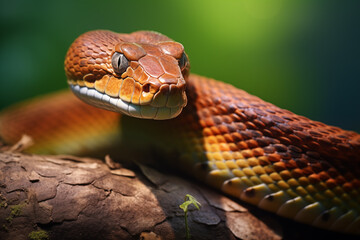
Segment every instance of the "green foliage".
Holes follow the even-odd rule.
[[[186,239],[190,239],[190,234],[187,217],[188,211],[188,207],[192,204],[198,209],[196,210],[200,210],[201,204],[197,201],[195,197],[194,197],[189,194],[188,193],[185,197],[185,202],[180,205],[179,207],[184,210],[185,216],[185,223],[186,235]]]
[[[4,196],[0,194],[0,208],[7,208],[8,204],[7,205],[7,200]]]
[[[42,230],[37,230],[39,231],[34,231],[30,233],[29,232],[28,238],[31,240],[48,240],[50,239],[48,233],[46,231]]]
[[[10,210],[10,214],[6,219],[6,221],[11,224],[12,221],[14,217],[19,216],[21,213],[22,209],[26,204],[27,203],[22,203],[20,204],[11,206],[10,208],[11,212]]]

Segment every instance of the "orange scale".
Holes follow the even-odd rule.
[[[170,74],[164,73],[166,74],[164,74],[159,77],[159,81],[164,84],[177,84],[178,78]]]
[[[337,185],[336,181],[335,180],[331,178],[332,179],[329,179],[325,182],[327,186],[327,188],[332,189],[336,187]]]
[[[155,78],[157,78],[164,74],[164,71],[162,67],[157,58],[148,54],[140,59],[139,62],[140,64],[149,75]]]
[[[138,68],[139,64],[137,61],[131,61],[130,63],[130,67],[134,70],[136,70]],[[142,72],[142,69],[141,70]]]
[[[204,119],[206,126],[211,127],[215,126],[215,124],[212,118],[211,117],[207,117],[209,118]]]
[[[141,67],[138,67],[138,69],[142,69],[142,73],[140,77],[139,76],[138,80],[140,83],[144,83],[148,81],[149,77],[150,78],[148,74],[144,71],[143,70]]]
[[[220,152],[214,152],[213,155],[214,160],[216,161],[220,161],[224,160]]]
[[[308,194],[314,194],[318,192],[318,190],[312,185],[308,185],[308,187],[307,185],[305,189],[310,193]]]
[[[214,135],[220,135],[221,134],[219,130],[216,126],[214,126],[210,127],[210,128]]]
[[[228,145],[231,151],[238,151],[238,149],[236,145],[237,144],[231,143],[228,144]]]
[[[277,173],[275,172],[274,172],[269,175],[274,181],[278,181],[282,180],[281,176]]]
[[[149,93],[142,91],[141,95],[140,96],[140,104],[142,105],[149,104],[152,100],[154,96],[154,94],[150,93]]]
[[[116,44],[115,49],[116,51],[124,53],[125,56],[130,60],[138,60],[142,57],[146,55],[146,52],[140,45],[132,43],[122,43],[117,45]]]
[[[85,86],[85,84],[83,80],[77,80],[77,85],[81,86],[81,87]]]
[[[252,169],[247,167],[247,168],[242,169],[242,170],[246,176],[255,176],[256,175]]]
[[[214,152],[219,152],[219,145],[217,144],[212,144],[211,147],[211,151]]]
[[[211,135],[212,136],[206,137],[206,141],[204,141],[210,144],[217,144],[218,142],[217,143],[217,138],[216,137]]]
[[[227,133],[223,135],[225,139],[228,143],[230,143],[234,142],[234,140],[230,134]]]
[[[280,176],[283,178],[281,179],[288,180],[292,178],[290,171],[286,170],[284,170],[280,172]]]
[[[208,128],[204,128],[202,132],[203,132],[204,136],[212,136],[213,135],[211,130]]]
[[[235,161],[231,160],[229,160],[225,162],[226,166],[230,169],[237,169],[238,167]]]
[[[247,145],[248,143],[249,148],[257,148],[259,146],[257,141],[254,139],[249,139],[251,140],[247,140]]]
[[[240,152],[236,151],[237,152],[233,152],[233,155],[234,159],[240,159],[244,158],[242,154]]]
[[[283,162],[276,162],[273,164],[275,171],[280,172],[286,169],[287,169],[285,163]]]
[[[234,142],[238,142],[243,140],[243,138],[241,134],[237,132],[233,132],[232,134],[231,132],[231,135],[234,140]]]
[[[308,178],[310,183],[313,184],[319,183],[321,181],[319,175],[314,173],[314,174],[309,175]]]
[[[119,91],[122,84],[122,80],[118,79],[114,77],[111,77],[108,82],[106,86],[105,93],[110,96],[113,97],[118,97],[119,95]]]
[[[126,71],[121,75],[121,78],[132,77],[134,72],[132,68],[128,67]]]
[[[258,165],[253,167],[253,171],[258,175],[262,175],[265,174],[265,170],[260,166]]]
[[[296,190],[295,190],[300,196],[304,196],[308,195],[308,192],[301,186],[296,187]]]
[[[128,78],[124,79],[124,80],[120,90],[120,95],[121,99],[126,101],[129,102],[131,101],[132,95],[134,90],[134,86],[135,84],[134,80],[130,78]]]
[[[257,127],[253,122],[249,122],[249,121],[244,124],[246,125],[248,129],[257,129]]]
[[[291,172],[292,176],[295,178],[299,178],[303,176],[304,175],[301,169],[297,168],[295,170],[294,168]]]
[[[160,63],[164,69],[166,73],[167,73],[174,76],[180,76],[181,74],[180,67],[179,69],[177,61],[174,58],[170,56],[165,55],[160,58]]]
[[[302,169],[302,170],[305,176],[306,175],[307,176],[313,174],[314,173],[313,169],[309,166],[306,167]]]
[[[229,144],[224,143],[220,143],[219,145],[220,151],[230,151],[230,149],[228,145]]]
[[[268,156],[261,156],[257,159],[259,160],[259,164],[262,166],[270,165],[270,163],[267,157]]]
[[[283,137],[279,137],[280,142],[285,145],[290,145],[291,144],[291,140],[288,138],[281,136]]]
[[[140,103],[140,99],[142,90],[142,86],[137,82],[135,82],[133,95],[132,98],[131,102],[135,104],[139,104]]]
[[[221,125],[219,126],[218,127],[220,132],[223,134],[229,133],[228,129],[225,125]]]
[[[260,175],[261,182],[262,180],[265,184],[269,184],[274,182],[274,181],[271,177],[266,174],[261,174],[263,175]]]
[[[252,167],[260,165],[259,164],[259,162],[257,158],[252,157],[248,159],[247,158],[249,165]]]
[[[227,108],[223,105],[219,105],[218,108],[220,114],[226,114],[228,112]]]
[[[237,145],[238,149],[241,149],[239,150],[244,149],[248,149],[249,148],[246,142],[242,141],[240,142],[238,142]]]
[[[275,153],[271,154],[269,154],[268,157],[269,161],[274,162],[279,162],[281,159],[280,155]]]
[[[106,85],[110,78],[108,75],[105,75],[104,77],[99,80],[95,81],[95,89],[100,92],[104,93]]]
[[[143,73],[143,70],[140,66],[139,68],[135,68],[137,69],[133,71],[133,75],[132,75],[134,79],[137,79],[135,80],[139,81],[139,83],[143,84],[146,82],[144,81],[140,81],[141,77]]]
[[[264,169],[267,174],[270,174],[275,172],[274,168],[272,167],[274,166],[268,165],[263,167],[265,168]]]
[[[290,188],[290,187],[285,181],[281,180],[277,182],[277,186],[282,189],[285,190]]]
[[[297,168],[297,164],[296,164],[295,160],[291,159],[286,162],[286,167],[289,169],[296,169]]]
[[[306,177],[300,177],[298,180],[299,184],[303,186],[308,186],[309,184],[309,179]]]
[[[265,155],[264,154],[264,150],[261,148],[257,148],[253,149],[253,152],[254,156],[258,156],[257,157]]]
[[[200,125],[203,129],[206,128],[206,124],[204,120],[200,119],[199,122]]]
[[[222,155],[225,160],[229,160],[233,159],[233,155],[229,152],[223,152]]]
[[[220,161],[216,161],[215,164],[218,169],[222,170],[227,169],[227,167],[225,163],[219,160]]]
[[[225,138],[221,135],[218,135],[216,136],[218,143],[226,143],[226,142]]]
[[[245,168],[249,166],[247,161],[243,159],[239,159],[241,160],[237,160],[236,163],[240,168]]]
[[[325,181],[329,179],[331,177],[327,174],[329,173],[327,173],[323,171],[324,172],[320,172],[319,175],[320,179],[323,181]]]
[[[223,116],[223,122],[230,124],[232,121],[231,117],[227,116]]]
[[[250,158],[253,157],[252,150],[244,150],[242,152],[241,150],[241,154],[246,158]]]

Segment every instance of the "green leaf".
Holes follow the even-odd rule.
[[[200,202],[197,201],[195,197],[194,197],[189,194],[186,195],[187,199],[188,197],[188,201],[190,201],[199,211],[201,206]]]
[[[187,212],[188,206],[192,203],[189,201],[187,201],[183,203],[179,206],[182,210],[183,209],[184,212]]]
[[[201,204],[197,201],[195,197],[194,197],[189,194],[188,193],[185,197],[185,202],[180,205],[179,207],[186,213],[188,210],[188,206],[192,204],[199,210],[200,210]]]

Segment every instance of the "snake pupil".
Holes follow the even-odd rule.
[[[127,59],[124,55],[124,54],[117,52],[115,52],[112,57],[112,65],[114,69],[114,71],[118,74],[123,74],[121,73],[125,72],[129,65],[129,61]]]
[[[187,58],[185,53],[184,52],[179,60],[179,65],[181,69],[182,71],[185,66],[186,66]]]

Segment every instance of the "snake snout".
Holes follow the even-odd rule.
[[[165,84],[160,87],[159,91],[155,94],[153,100],[150,105],[153,107],[159,108],[158,112],[155,119],[165,119],[172,118],[176,117],[187,104],[187,98],[185,92],[185,85],[180,86],[173,84]]]

